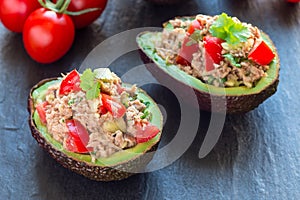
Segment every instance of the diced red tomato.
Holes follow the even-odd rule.
[[[69,131],[68,136],[66,140],[66,149],[69,151],[77,153],[87,153],[91,151],[92,151],[92,149],[86,147],[88,143],[89,139],[89,134],[87,130],[78,120],[72,119],[66,121],[66,124]]]
[[[201,30],[202,28],[202,26],[199,21],[195,19],[196,20],[192,21],[191,25],[189,26],[187,31],[190,35],[194,33],[195,30]]]
[[[106,94],[102,93],[101,94],[102,99],[102,103],[104,107],[104,108],[112,114],[114,118],[119,118],[123,117],[126,111],[126,107],[121,103],[120,102],[116,102],[112,97]]]
[[[219,64],[223,59],[221,54],[222,50],[221,42],[222,43],[225,41],[221,39],[216,37],[207,36],[203,38],[204,46],[205,49],[212,58],[214,62],[214,63]]]
[[[192,42],[192,38],[189,36],[192,35],[195,31],[196,30],[200,30],[202,29],[202,25],[201,24],[198,20],[194,20],[188,28],[187,32],[187,36],[185,37],[180,50],[179,53],[176,58],[176,62],[177,64],[186,65],[191,65],[191,62],[193,58],[193,54],[199,50],[198,42],[197,41],[193,41],[195,42],[191,44],[188,43]]]
[[[214,69],[214,63],[217,64],[221,64],[219,63],[223,60],[221,52],[222,52],[222,48],[221,43],[222,43],[225,41],[221,39],[216,37],[207,36],[203,38],[203,39],[205,51],[206,69],[206,71],[210,71]]]
[[[49,102],[45,101],[41,103],[36,105],[36,109],[38,114],[40,118],[40,120],[43,124],[47,124],[46,115],[46,106],[49,104],[47,103]]]
[[[108,111],[103,105],[99,107],[99,113],[102,115],[107,113]]]
[[[137,143],[143,143],[148,141],[155,137],[160,131],[157,127],[149,123],[149,124],[143,126],[139,124],[136,124],[136,135],[135,135]]]
[[[116,86],[117,84],[117,90],[118,94],[121,94],[124,90],[125,92],[125,88],[123,88],[121,84],[117,83]]]
[[[72,91],[79,91],[81,90],[80,85],[80,77],[79,73],[75,70],[72,70],[62,81],[60,87],[59,94],[62,95],[66,95],[70,93]]]
[[[186,36],[183,42],[180,50],[179,53],[176,58],[176,62],[177,64],[186,65],[191,65],[191,62],[193,58],[193,54],[198,51],[199,48],[198,43],[193,44],[189,45],[188,43],[192,40],[190,37]]]
[[[214,61],[207,51],[205,51],[205,70],[208,72],[215,69],[215,65],[214,67],[215,62]]]
[[[261,65],[267,65],[274,59],[275,55],[269,46],[262,40],[259,43],[255,44],[253,48],[250,52],[248,56],[249,59]]]

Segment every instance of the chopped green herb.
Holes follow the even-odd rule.
[[[89,100],[99,97],[100,91],[100,83],[96,80],[96,76],[94,72],[93,73],[91,69],[86,69],[83,73],[80,78],[81,81],[80,86],[82,89],[82,90],[86,92],[86,98]]]
[[[167,23],[167,24],[164,28],[168,30],[173,30],[174,28],[174,27],[171,23]]]
[[[70,106],[75,103],[75,99],[73,98],[68,101],[68,105]]]
[[[225,78],[223,78],[221,79],[221,83],[225,83],[227,80],[226,76]]]
[[[226,41],[227,43],[232,44],[237,44],[241,42],[245,42],[249,38],[250,34],[248,27],[244,26],[241,22],[237,22],[235,21],[225,13],[222,13],[212,24],[209,30],[210,33],[215,37],[217,37]]]
[[[186,46],[190,46],[194,44],[195,44],[199,43],[197,42],[203,39],[203,35],[202,37],[201,32],[200,30],[195,30],[191,36],[188,38],[190,39],[189,42],[186,43]]]
[[[144,103],[147,109],[148,107],[149,109],[150,103],[150,102],[146,101],[148,102],[144,102]]]
[[[147,110],[145,111],[143,116],[141,116],[141,119],[146,119],[147,117],[150,121],[152,117],[152,113]]]
[[[145,119],[149,114],[148,110],[147,112],[146,110],[143,116],[141,116],[141,119]]]
[[[99,97],[100,91],[100,82],[96,82],[90,89],[86,91],[86,95],[87,99],[91,100],[92,99]]]
[[[227,59],[230,63],[231,65],[236,67],[241,68],[241,63],[240,65],[241,59],[241,58],[234,57],[233,55],[229,54],[224,54],[223,57]]]

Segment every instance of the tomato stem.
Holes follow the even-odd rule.
[[[82,15],[87,13],[97,11],[102,9],[96,8],[88,8],[90,9],[86,9],[79,11],[75,12],[67,11],[64,12],[65,14],[73,16],[77,16]]]
[[[54,3],[49,0],[38,0],[41,6],[45,8],[55,12],[57,13],[66,14],[71,16],[75,16],[82,15],[87,13],[96,11],[101,10],[98,8],[90,8],[75,12],[72,12],[67,10],[71,1],[72,0],[59,0],[55,3]]]
[[[50,0],[44,0],[47,2],[45,3],[52,7],[55,7],[55,4]]]
[[[55,7],[58,11],[62,6],[64,2],[64,0],[58,0],[55,6]]]
[[[38,1],[42,7],[46,7],[47,0],[46,0],[46,4],[43,0],[38,0]]]
[[[59,13],[66,13],[64,12],[68,10],[67,9],[71,1],[72,0],[65,0],[60,9],[59,8]]]

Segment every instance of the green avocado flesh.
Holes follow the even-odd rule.
[[[155,137],[147,142],[138,144],[134,147],[123,151],[120,151],[110,156],[111,157],[97,159],[94,163],[92,163],[90,154],[81,154],[70,152],[64,149],[62,144],[61,144],[54,139],[52,137],[47,131],[47,128],[41,122],[38,114],[36,109],[33,114],[33,120],[36,126],[36,127],[49,144],[50,143],[53,147],[67,155],[68,157],[72,157],[73,159],[82,161],[92,164],[90,165],[95,165],[103,167],[112,166],[129,161],[144,154],[146,152],[160,140],[161,132]],[[150,102],[149,110],[152,114],[151,123],[156,126],[161,130],[163,125],[162,122],[162,115],[158,107],[154,101],[142,90],[138,88],[138,98],[142,100]],[[62,80],[57,80],[49,81],[39,87],[32,92],[32,96],[34,104],[42,102],[45,97],[46,91],[49,86],[56,83],[60,82]],[[129,88],[132,85],[127,84],[123,84],[123,87]]]
[[[206,84],[199,79],[187,74],[183,71],[179,69],[176,65],[170,64],[156,53],[155,46],[155,42],[160,41],[161,39],[161,32],[145,32],[140,34],[137,38],[137,42],[142,51],[160,68],[169,75],[176,79],[176,80],[184,83],[200,91],[216,95],[221,95],[225,93],[227,97],[228,96],[238,96],[255,94],[259,93],[274,82],[278,78],[279,68],[279,60],[278,55],[274,46],[272,42],[268,36],[263,33],[262,36],[264,40],[272,49],[275,53],[275,57],[269,65],[271,67],[267,71],[268,76],[261,79],[257,82],[256,86],[252,88],[248,88],[244,86],[236,87],[230,87],[222,88]]]

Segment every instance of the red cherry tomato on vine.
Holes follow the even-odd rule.
[[[76,16],[72,16],[73,21],[76,28],[79,29],[87,26],[94,22],[97,18],[101,15],[105,8],[107,3],[107,0],[72,0],[69,5],[68,9],[67,10],[72,12],[76,12],[91,8],[98,8],[99,10]],[[55,3],[58,1],[56,0],[52,1]]]
[[[37,0],[0,0],[0,17],[3,24],[6,28],[14,32],[22,32],[24,25],[25,22],[27,18],[32,12],[41,7],[41,6]]]
[[[40,8],[33,12],[27,19],[24,26],[23,33],[23,40],[25,48],[28,54],[36,61],[42,63],[51,63],[59,59],[66,54],[71,47],[74,39],[75,33],[74,25],[71,18],[67,15],[63,14],[59,14],[44,8]]]
[[[300,2],[300,0],[285,0],[288,2],[292,3],[296,3]]]

